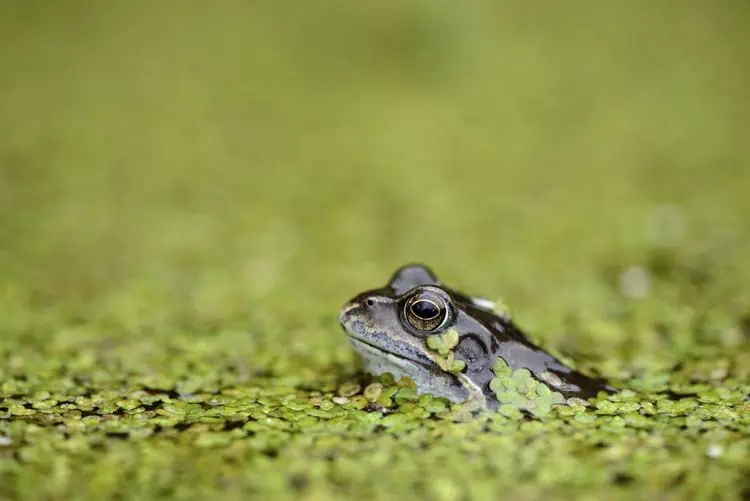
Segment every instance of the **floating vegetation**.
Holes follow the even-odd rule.
[[[440,367],[447,372],[458,373],[464,370],[466,366],[465,362],[454,358],[454,348],[458,345],[459,335],[455,329],[449,329],[443,333],[428,336],[426,340],[426,344],[429,349],[435,352],[440,356],[435,358]]]

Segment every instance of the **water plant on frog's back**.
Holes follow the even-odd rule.
[[[469,296],[443,285],[428,267],[418,264],[409,264],[398,269],[385,286],[360,293],[343,306],[338,320],[348,335],[353,348],[362,357],[366,371],[374,375],[390,373],[396,378],[407,376],[415,382],[419,392],[446,398],[453,402],[466,402],[473,409],[496,409],[502,405],[508,405],[540,415],[546,414],[553,405],[594,397],[601,391],[609,393],[615,390],[604,381],[590,377],[569,367],[531,342],[507,315],[497,312],[495,304],[485,298]]]

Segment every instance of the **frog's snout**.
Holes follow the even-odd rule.
[[[368,317],[372,312],[373,308],[388,302],[388,298],[379,295],[377,291],[367,291],[352,298],[342,306],[339,316],[339,323],[346,328],[347,323],[354,317]]]
[[[357,301],[349,301],[342,306],[339,316],[339,322],[342,326],[346,326],[345,325],[350,316],[351,312],[355,310],[362,305]]]

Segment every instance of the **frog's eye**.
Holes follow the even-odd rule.
[[[416,294],[407,300],[404,306],[404,316],[410,325],[415,329],[422,331],[432,331],[443,325],[448,317],[449,311],[446,300],[435,293],[425,291]]]

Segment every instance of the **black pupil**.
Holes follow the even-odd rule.
[[[411,307],[413,313],[418,317],[423,320],[428,320],[436,318],[439,315],[440,311],[437,305],[431,301],[425,300],[417,300]]]

